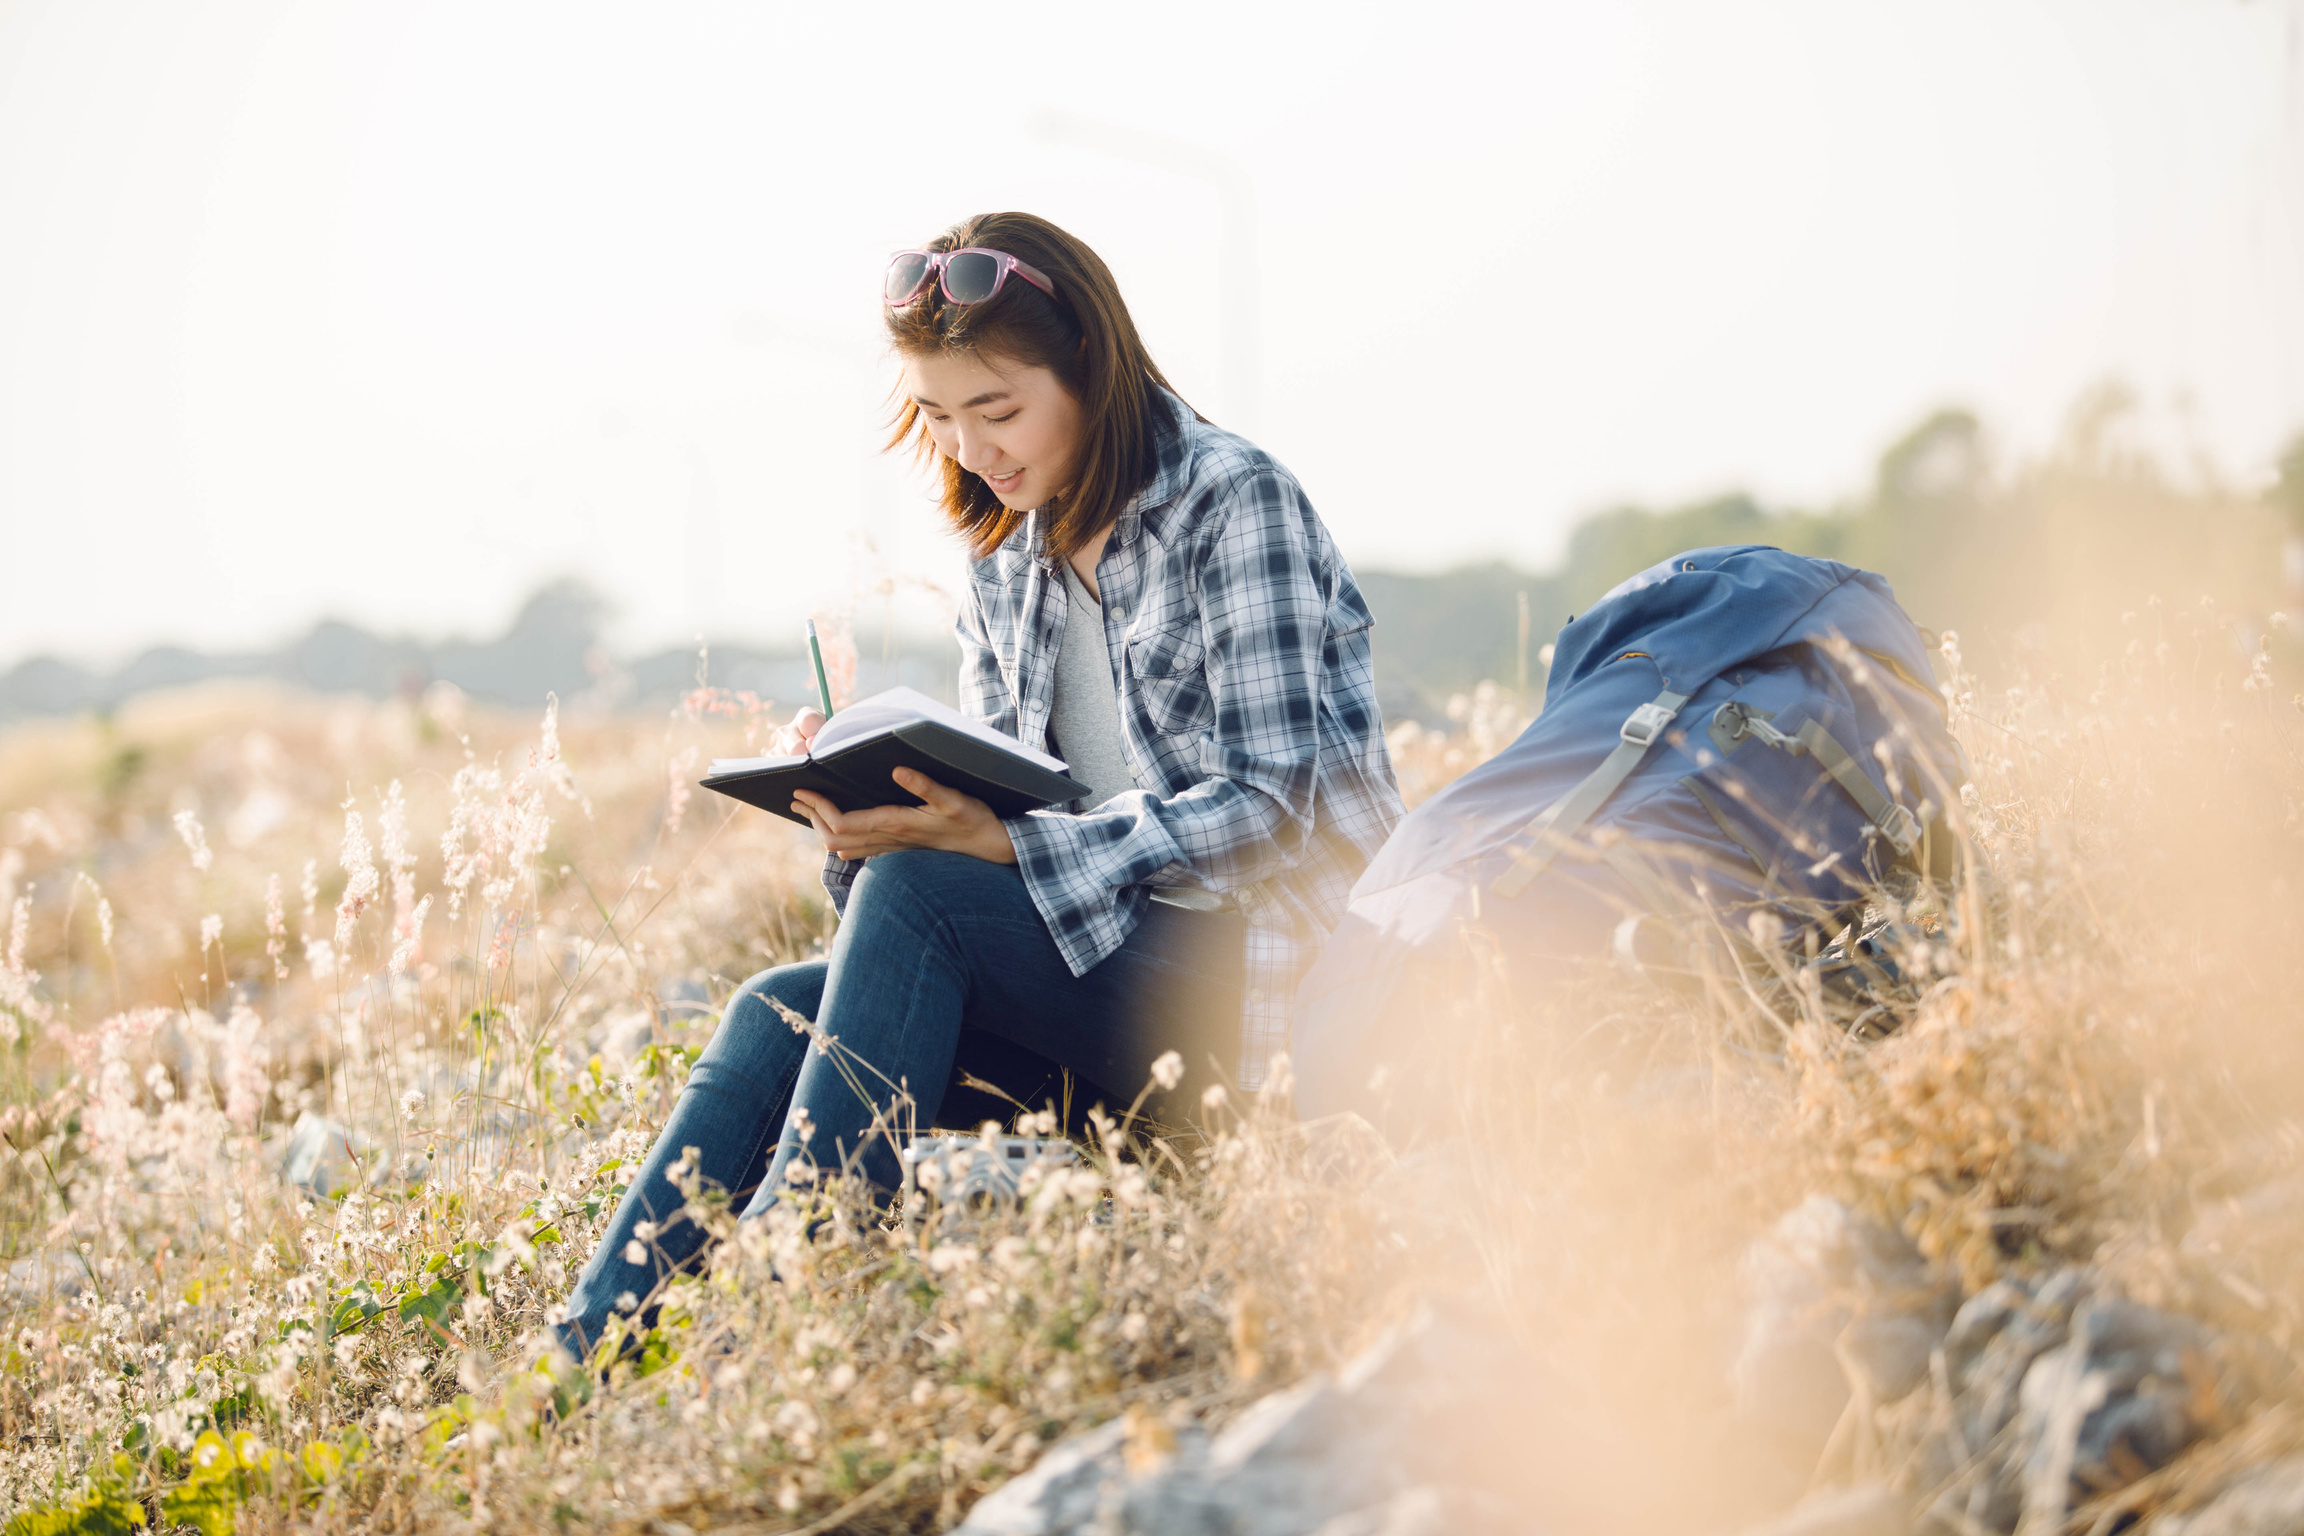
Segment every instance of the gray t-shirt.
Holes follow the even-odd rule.
[[[1136,769],[1129,768],[1129,748],[1120,735],[1120,690],[1113,687],[1113,657],[1104,640],[1104,604],[1087,595],[1087,583],[1064,561],[1064,591],[1071,596],[1071,609],[1064,617],[1064,642],[1055,649],[1055,700],[1047,734],[1055,736],[1055,749],[1072,776],[1088,786],[1080,806],[1090,812],[1115,795],[1136,789]],[[1151,899],[1200,912],[1231,912],[1233,899],[1187,885],[1183,887],[1158,887]]]
[[[1065,759],[1071,777],[1090,786],[1080,804],[1091,810],[1121,793],[1139,787],[1128,760],[1119,722],[1117,693],[1104,634],[1102,608],[1067,561],[1063,568],[1070,602],[1064,637],[1058,649],[1050,729],[1056,753]],[[1231,910],[1229,899],[1217,893],[1190,886],[1154,889],[1153,900],[1204,912]]]
[[[1069,613],[1056,660],[1051,732],[1072,776],[1090,787],[1081,804],[1090,809],[1137,786],[1121,733],[1116,689],[1105,639],[1101,607],[1068,561],[1062,563],[1069,599]]]

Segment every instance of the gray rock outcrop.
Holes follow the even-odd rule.
[[[1259,1400],[1213,1438],[1187,1427],[1152,1458],[1130,1447],[1128,1424],[1118,1420],[1058,1444],[1032,1469],[982,1500],[959,1530],[962,1536],[1440,1536],[1516,1535],[1547,1528],[1530,1510],[1559,1508],[1530,1481],[1543,1474],[1512,1444],[1529,1426],[1495,1410],[1500,1402],[1544,1402],[1539,1367],[1491,1328],[1478,1327],[1445,1309],[1427,1308],[1334,1376],[1320,1375]],[[1546,1425],[1562,1454],[1572,1459],[1575,1428],[1564,1418]]]

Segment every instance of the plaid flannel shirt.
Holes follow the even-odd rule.
[[[1097,567],[1106,648],[1117,682],[1123,740],[1139,786],[1085,812],[1042,810],[1006,822],[1029,893],[1074,975],[1084,974],[1125,942],[1155,886],[1194,887],[1228,896],[1245,916],[1246,939],[1241,1087],[1260,1089],[1286,1040],[1296,981],[1343,910],[1351,887],[1403,811],[1376,707],[1368,632],[1373,620],[1346,565],[1292,474],[1250,443],[1199,420],[1173,396],[1161,396],[1172,415],[1153,478],[1118,518]],[[959,618],[961,709],[1037,749],[1047,750],[1056,665],[1070,606],[1038,515],[974,566]],[[839,907],[860,863],[828,858],[824,880]]]

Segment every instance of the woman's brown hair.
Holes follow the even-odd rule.
[[[1013,255],[1041,272],[1055,289],[1054,298],[1014,274],[991,300],[971,305],[951,305],[934,283],[909,306],[885,310],[891,341],[905,353],[968,352],[1050,370],[1081,406],[1081,436],[1071,482],[1046,511],[1045,537],[1050,558],[1066,559],[1116,519],[1154,473],[1165,412],[1156,390],[1169,387],[1141,341],[1108,267],[1087,245],[1043,218],[1004,211],[969,218],[927,244],[933,252],[980,246]],[[980,477],[938,454],[944,512],[979,559],[1010,537],[1028,514],[1005,507]],[[897,406],[890,448],[910,442],[921,456],[937,455],[916,402],[906,399]]]

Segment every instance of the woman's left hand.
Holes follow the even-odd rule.
[[[878,853],[910,848],[928,848],[965,853],[994,863],[1015,864],[1014,846],[1002,822],[983,801],[943,786],[915,770],[899,768],[892,774],[898,785],[926,802],[918,807],[884,806],[842,814],[821,796],[806,790],[795,791],[793,809],[806,816],[823,840],[827,850],[844,859],[863,859]]]

